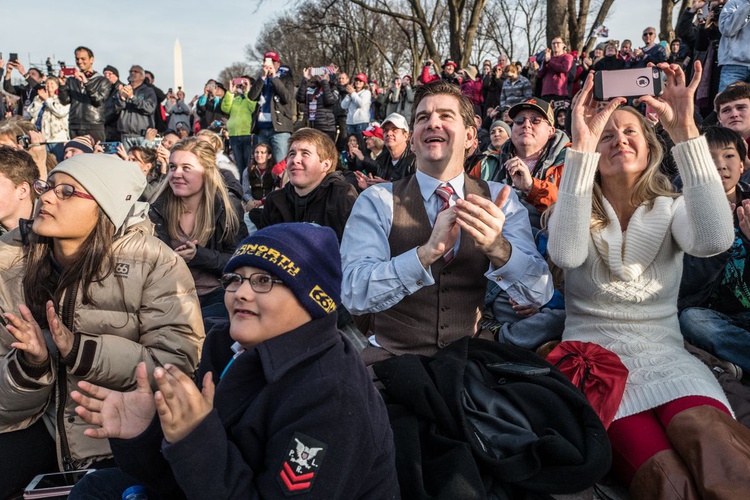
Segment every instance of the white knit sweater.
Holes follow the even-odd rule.
[[[604,206],[611,223],[601,230],[591,231],[592,189],[600,154],[569,150],[555,208],[550,220],[549,254],[554,263],[565,270],[566,321],[563,339],[596,343],[617,354],[629,370],[624,396],[615,418],[629,416],[658,406],[681,397],[699,395],[711,397],[730,407],[722,390],[708,368],[684,349],[677,314],[677,296],[682,272],[683,252],[702,257],[725,251],[732,244],[733,228],[731,215],[717,170],[711,157],[704,137],[677,144],[672,151],[684,183],[684,195],[678,198],[658,197],[650,210],[645,203],[637,208],[624,233],[611,206],[604,198]]]

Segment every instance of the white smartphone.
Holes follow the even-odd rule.
[[[66,472],[42,474],[36,476],[28,485],[25,489],[23,498],[26,500],[48,498],[67,495],[81,478],[87,474],[93,472],[93,469],[86,469]]]

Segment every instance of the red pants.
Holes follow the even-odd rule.
[[[614,421],[607,431],[613,449],[613,471],[622,480],[629,484],[636,472],[644,462],[657,453],[663,450],[672,448],[666,434],[666,428],[673,417],[681,411],[691,408],[705,405],[714,407],[729,414],[729,410],[721,403],[711,398],[703,396],[690,396],[680,398],[655,408]]]

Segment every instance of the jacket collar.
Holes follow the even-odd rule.
[[[291,369],[305,361],[325,351],[338,342],[342,341],[341,336],[336,328],[337,314],[330,314],[320,319],[315,319],[291,331],[265,341],[253,348],[258,352],[265,378],[269,382],[274,382],[280,379]]]

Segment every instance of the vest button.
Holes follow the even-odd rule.
[[[69,424],[70,423],[74,423],[75,421],[75,417],[73,416],[69,416],[67,420]]]
[[[444,330],[445,327],[443,326],[445,325],[441,325],[440,328],[442,330]]]

